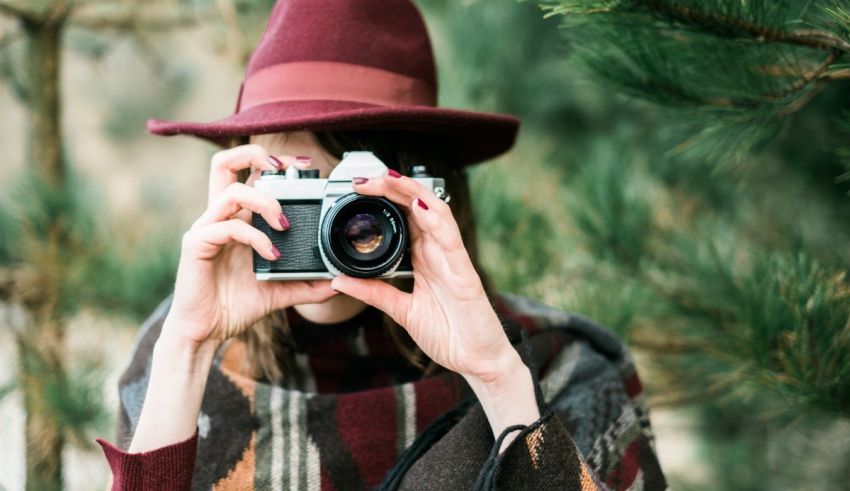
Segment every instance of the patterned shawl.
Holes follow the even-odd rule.
[[[382,326],[381,313],[370,308],[350,321],[334,325],[314,325],[289,312],[295,347],[294,366],[279,386],[242,375],[244,345],[231,341],[218,353],[209,376],[198,423],[199,440],[192,489],[350,490],[371,489],[383,484],[382,489],[459,489],[505,487],[512,489],[666,489],[666,485],[655,455],[652,434],[633,360],[623,345],[611,332],[581,317],[558,311],[519,297],[500,296],[496,308],[512,341],[528,338],[523,356],[539,380],[538,397],[544,417],[533,426],[516,429],[522,432],[508,450],[500,456],[485,416],[461,376],[445,370],[426,376],[405,360]],[[120,402],[118,445],[126,450],[139,417],[149,377],[152,351],[171,301],[166,300],[141,328],[130,363],[119,382]]]

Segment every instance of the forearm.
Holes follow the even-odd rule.
[[[196,427],[207,379],[214,355],[219,345],[219,341],[207,341],[197,346],[181,339],[172,320],[167,318],[153,352],[150,379],[139,421],[134,433],[129,452],[145,452],[188,439],[194,434]]]
[[[530,371],[515,352],[502,363],[499,376],[487,382],[471,377],[465,378],[480,402],[496,439],[506,428],[515,425],[530,425],[540,418],[540,413],[537,405],[532,378]],[[514,438],[513,434],[506,437],[500,449],[500,453],[506,448]]]

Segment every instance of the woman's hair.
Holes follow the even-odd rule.
[[[464,170],[454,162],[444,147],[417,134],[400,131],[378,130],[361,130],[357,131],[330,131],[314,133],[321,147],[339,160],[346,151],[366,150],[372,152],[389,167],[405,175],[413,165],[426,165],[430,174],[445,179],[446,189],[451,195],[450,206],[459,227],[464,244],[474,265],[480,276],[487,292],[491,291],[487,279],[479,265],[474,220],[470,200],[470,194]],[[260,321],[239,336],[245,343],[245,371],[255,378],[280,383],[285,372],[294,368],[294,343],[285,311],[280,309]],[[405,358],[413,365],[427,373],[436,367],[407,336],[405,331],[388,316],[384,314],[384,329]],[[412,291],[412,279],[394,279],[393,284],[404,291]]]

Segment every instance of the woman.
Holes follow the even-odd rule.
[[[130,365],[122,378],[119,442],[126,451],[102,442],[118,489],[256,488],[261,489],[402,489],[535,488],[540,489],[665,488],[632,362],[621,343],[597,325],[520,299],[492,295],[479,273],[463,165],[498,155],[512,145],[518,123],[513,117],[436,108],[436,81],[430,44],[421,16],[409,0],[290,0],[277,3],[260,44],[251,57],[234,116],[211,124],[152,122],[149,129],[158,134],[190,134],[221,142],[250,139],[212,157],[208,207],[184,236],[174,294],[144,326]],[[293,225],[278,201],[251,186],[263,171],[316,168],[326,178],[346,150],[371,150],[391,168],[384,176],[354,176],[354,192],[388,199],[404,209],[411,232],[413,281],[387,281],[339,276],[330,281],[257,281],[250,266],[253,252],[270,261],[287,261],[264,234],[250,224],[252,211],[281,234]],[[445,177],[452,207],[406,175],[413,164],[426,164],[433,175]]]

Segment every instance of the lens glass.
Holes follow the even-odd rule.
[[[361,254],[369,254],[378,249],[384,239],[383,228],[380,222],[374,215],[366,213],[358,213],[348,220],[343,228],[345,236],[350,246],[357,252]]]

